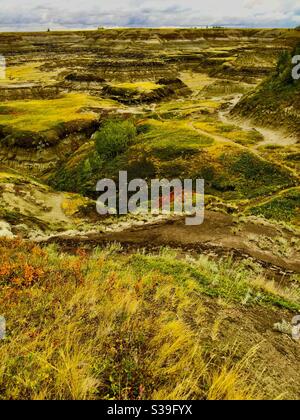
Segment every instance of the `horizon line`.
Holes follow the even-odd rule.
[[[264,26],[256,26],[228,25],[225,24],[221,25],[192,25],[156,26],[115,26],[105,25],[97,27],[91,28],[83,28],[77,27],[71,28],[67,27],[57,28],[45,27],[45,29],[39,28],[26,29],[26,28],[15,29],[11,28],[0,29],[0,33],[34,33],[73,32],[98,31],[102,30],[125,29],[130,29],[134,30],[143,29],[153,30],[174,29],[192,29],[196,30],[211,29],[221,29],[228,30],[232,29],[247,30],[260,30],[297,30],[297,25],[296,27],[284,26],[272,26],[268,27]]]

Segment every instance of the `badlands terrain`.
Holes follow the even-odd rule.
[[[291,59],[299,50],[300,30],[220,29],[116,29],[81,32],[0,33],[0,53],[6,60],[5,78],[0,80],[0,313],[7,322],[6,338],[0,341],[0,398],[5,399],[275,399],[300,399],[300,345],[292,337],[292,319],[300,312],[300,149],[300,81],[293,81]],[[102,217],[96,211],[96,182],[103,178],[118,179],[119,171],[127,170],[129,179],[178,178],[203,178],[205,182],[205,221],[198,227],[186,226],[182,217],[134,215]],[[112,133],[125,138],[122,147],[108,144]]]

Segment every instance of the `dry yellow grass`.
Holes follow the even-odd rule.
[[[118,88],[131,90],[141,92],[150,92],[159,88],[163,86],[150,81],[145,81],[143,82],[136,82],[132,83],[128,82],[121,83],[113,82],[115,83],[110,83],[110,85]]]
[[[199,91],[203,89],[204,87],[213,83],[216,80],[210,77],[206,74],[200,73],[196,73],[185,71],[180,73],[180,77],[183,82],[190,88],[195,91]]]
[[[95,119],[95,113],[89,111],[85,111],[84,108],[92,107],[100,109],[105,108],[112,108],[116,106],[115,101],[103,99],[98,99],[82,93],[70,93],[56,99],[38,100],[22,100],[5,102],[0,117],[0,124],[11,126],[19,130],[42,131],[50,128],[60,123],[78,120],[90,120]]]
[[[90,203],[93,203],[93,201],[80,195],[74,194],[70,194],[64,193],[65,198],[61,205],[62,209],[67,216],[72,216],[76,214],[82,206],[86,205]]]
[[[248,382],[245,366],[249,363],[249,355],[243,360],[236,363],[231,356],[225,357],[221,364],[211,363],[215,356],[204,351],[200,337],[205,309],[198,297],[200,284],[190,277],[183,281],[175,275],[169,275],[158,270],[150,270],[147,274],[141,273],[136,264],[143,263],[139,256],[122,257],[112,248],[95,252],[89,257],[81,250],[72,256],[57,252],[54,246],[43,249],[37,246],[16,241],[2,241],[0,266],[1,280],[0,300],[1,310],[7,321],[7,338],[0,344],[0,398],[7,399],[196,399],[248,399],[256,397],[256,391]]]
[[[9,85],[27,83],[45,83],[49,84],[56,81],[57,72],[53,71],[41,71],[40,68],[43,63],[39,62],[35,63],[27,63],[15,66],[7,66],[5,74],[5,79],[0,79],[0,85]]]

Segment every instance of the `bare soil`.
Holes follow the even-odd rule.
[[[206,210],[204,224],[196,226],[186,226],[184,218],[176,218],[169,220],[127,229],[119,232],[93,233],[82,236],[61,235],[52,237],[45,242],[57,242],[70,249],[81,246],[99,246],[113,242],[117,242],[130,249],[144,248],[151,250],[164,246],[179,248],[187,252],[199,252],[215,257],[232,254],[237,258],[243,259],[249,257],[258,262],[272,275],[283,276],[294,273],[300,273],[300,253],[295,249],[289,249],[290,255],[280,256],[278,252],[274,252],[276,248],[262,249],[260,243],[262,235],[275,241],[278,237],[286,239],[289,244],[292,238],[300,237],[284,229],[270,225],[260,224],[250,221],[238,224],[233,216]]]

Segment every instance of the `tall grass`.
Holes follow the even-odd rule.
[[[159,258],[141,255],[125,256],[112,249],[96,250],[89,256],[82,249],[72,255],[59,252],[54,245],[44,248],[17,240],[0,242],[0,308],[7,321],[7,338],[0,342],[0,399],[250,399],[259,397],[247,374],[252,355],[247,354],[242,360],[230,354],[220,358],[215,357],[213,349],[208,350],[203,342],[203,328],[207,328],[204,319],[206,309],[199,297],[203,291],[201,284],[201,270],[206,276],[217,269],[204,260],[197,263],[199,267],[191,268],[190,262],[177,262],[174,256],[164,252]],[[217,339],[217,326],[212,335]],[[174,265],[171,272],[170,261]]]

